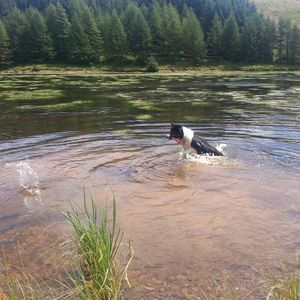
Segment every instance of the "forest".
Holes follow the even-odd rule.
[[[4,67],[13,64],[60,63],[76,65],[95,65],[103,61],[118,63],[129,58],[138,63],[144,64],[150,59],[160,62],[174,63],[180,61],[186,61],[193,65],[208,61],[216,62],[223,61],[238,63],[271,63],[276,62],[290,64],[300,63],[300,28],[282,17],[278,22],[265,17],[257,11],[255,4],[246,0],[82,0],[0,0],[0,66]]]

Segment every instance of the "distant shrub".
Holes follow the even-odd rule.
[[[151,57],[149,58],[148,59],[146,63],[146,71],[149,72],[158,72],[159,70],[159,66],[156,60],[154,59],[156,58]]]

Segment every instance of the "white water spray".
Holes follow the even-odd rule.
[[[40,193],[39,188],[39,179],[37,174],[32,168],[28,162],[24,161],[23,161],[16,164],[17,170],[19,174],[19,182],[20,186],[24,189],[24,191],[28,193],[28,194],[35,195]]]
[[[225,144],[221,144],[216,146],[216,149],[221,152],[225,156],[204,155],[206,154],[201,155],[194,153],[183,153],[184,159],[185,157],[188,161],[197,162],[202,164],[211,165],[224,164],[227,160],[225,154],[226,156],[225,150],[227,147],[227,145]]]

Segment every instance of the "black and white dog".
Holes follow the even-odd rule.
[[[195,152],[200,155],[202,154],[214,156],[223,156],[223,153],[207,143],[203,138],[194,135],[194,131],[188,128],[178,124],[171,123],[171,126],[170,135],[167,136],[168,139],[176,141],[178,144],[182,145],[184,152],[184,153],[188,153]]]

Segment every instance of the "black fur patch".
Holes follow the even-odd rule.
[[[191,143],[191,147],[195,149],[198,155],[199,154],[206,154],[218,156],[223,156],[223,154],[215,148],[206,142],[204,139],[197,136],[194,136]]]

